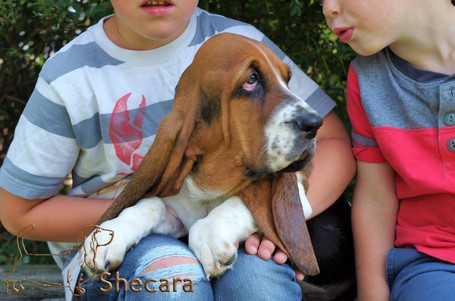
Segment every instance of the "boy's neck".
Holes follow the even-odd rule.
[[[417,18],[418,19],[401,39],[390,45],[389,48],[398,56],[417,68],[425,70],[447,74],[455,74],[455,7],[451,5],[446,13],[440,13],[438,19],[428,18],[424,20]]]
[[[436,49],[438,48],[430,49],[426,49],[429,51],[418,50],[417,48],[411,49],[402,49],[391,47],[390,48],[393,52],[402,59],[406,61],[413,66],[420,69],[425,70],[441,73],[448,74],[455,74],[455,46],[451,49]]]

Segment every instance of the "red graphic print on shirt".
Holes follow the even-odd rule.
[[[109,132],[110,138],[114,146],[116,154],[121,161],[129,165],[134,172],[140,162],[143,158],[143,156],[137,153],[142,143],[143,137],[142,127],[144,114],[145,114],[146,100],[143,95],[139,106],[131,104],[130,97],[132,93],[128,93],[120,98],[116,103],[114,107],[110,121]],[[131,108],[129,111],[128,106],[129,100]]]

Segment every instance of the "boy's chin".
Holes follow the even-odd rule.
[[[351,41],[347,43],[356,53],[362,56],[368,56],[373,55],[379,52],[386,47],[388,46],[386,45],[371,45],[364,43],[360,43],[353,41]]]

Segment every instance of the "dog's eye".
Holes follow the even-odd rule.
[[[259,77],[257,73],[255,72],[256,73],[252,73],[248,79],[242,86],[246,91],[253,91],[256,87],[258,85]]]

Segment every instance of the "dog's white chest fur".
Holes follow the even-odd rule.
[[[181,221],[187,232],[196,221],[206,217],[213,208],[217,207],[220,203],[224,201],[220,196],[222,193],[211,192],[198,189],[193,183],[192,178],[187,177],[179,193],[174,196],[164,198],[163,200],[171,213],[175,214],[177,218]]]

